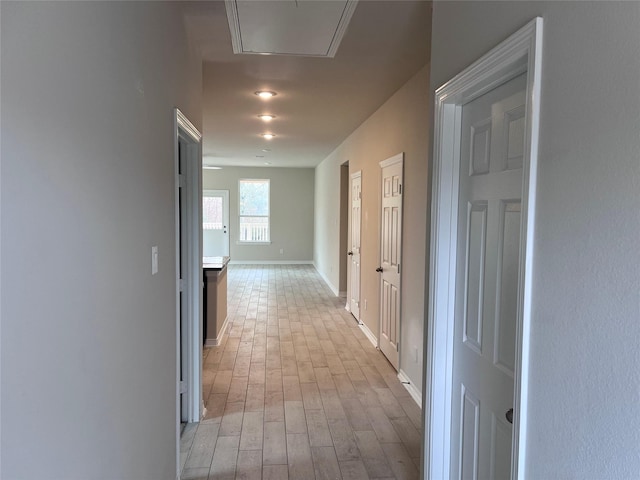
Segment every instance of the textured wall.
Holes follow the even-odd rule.
[[[636,343],[640,335],[640,155],[640,2],[438,2],[434,5],[431,80],[432,91],[536,16],[544,17],[543,79],[541,97],[541,118],[536,225],[534,251],[530,394],[527,470],[527,478],[568,479],[637,478],[640,467],[640,352]]]
[[[2,261],[1,270],[2,472],[2,479],[176,479],[176,346],[174,172],[174,109],[176,105],[200,127],[201,64],[189,51],[177,3],[152,2],[1,2],[2,169],[1,188]],[[159,246],[159,274],[151,276],[151,248]]]

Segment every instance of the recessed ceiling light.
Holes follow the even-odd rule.
[[[269,152],[272,150],[270,149],[263,149],[260,151],[265,152]]]
[[[262,98],[266,98],[265,99],[273,97],[277,95],[277,93],[273,91],[256,91],[255,94],[256,95]]]
[[[267,114],[262,114],[257,116],[262,120],[267,122],[272,120],[276,118],[276,116],[275,115]]]
[[[275,137],[277,135],[270,133],[265,133],[261,134],[261,136],[266,139],[269,140]]]
[[[271,162],[264,162],[265,165],[271,165]]]
[[[208,169],[217,170],[222,169],[222,167],[216,166],[203,165],[203,169]]]

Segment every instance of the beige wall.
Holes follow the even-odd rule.
[[[402,310],[400,367],[418,390],[422,386],[423,327],[425,306],[424,296],[426,264],[428,185],[429,130],[428,101],[429,78],[428,67],[424,67],[357,129],[328,157],[316,169],[315,263],[318,270],[334,285],[339,285],[339,264],[341,255],[346,255],[346,251],[340,251],[340,165],[348,160],[350,172],[362,170],[361,319],[377,337],[379,329],[379,275],[374,269],[379,265],[380,197],[380,171],[379,162],[401,152],[405,152],[404,171],[403,255],[402,282]]]
[[[306,168],[225,167],[220,170],[205,169],[203,175],[203,189],[229,190],[230,216],[230,256],[232,261],[283,262],[311,262],[313,258],[314,174],[314,169]],[[270,209],[271,245],[238,245],[238,180],[247,178],[270,179]]]
[[[179,2],[1,2],[2,145],[1,265],[2,371],[1,450],[3,479],[176,479],[176,308],[174,158],[174,106],[178,106],[197,126],[201,126],[201,62],[188,48]],[[159,272],[151,276],[151,246],[159,246]]]

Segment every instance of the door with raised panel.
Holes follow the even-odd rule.
[[[378,269],[380,276],[380,328],[379,343],[380,349],[397,371],[399,367],[399,349],[401,306],[400,284],[401,275],[402,231],[403,163],[403,153],[379,163],[381,167],[381,214],[380,265]]]
[[[453,369],[451,452],[451,467],[452,479],[509,479],[511,475],[512,419],[513,410],[516,324],[521,307],[518,303],[520,253],[521,249],[521,201],[522,197],[526,77],[522,74],[462,106],[462,121],[460,151],[460,175]]]
[[[360,321],[360,257],[361,235],[361,214],[362,192],[362,177],[360,171],[351,175],[351,186],[350,190],[351,200],[351,244],[348,254],[350,258],[350,271],[349,306],[352,314],[356,320]]]

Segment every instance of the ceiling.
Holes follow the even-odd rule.
[[[397,90],[429,61],[430,45],[431,4],[425,1],[393,1],[359,0],[334,59],[293,55],[268,55],[234,54],[224,1],[189,2],[185,4],[187,30],[191,41],[198,45],[203,57],[203,152],[205,165],[236,166],[315,167]],[[270,90],[279,93],[276,97],[265,101],[254,94],[257,90]],[[256,116],[265,113],[275,114],[276,118],[267,124]],[[262,9],[269,2],[280,8],[283,2],[258,1]],[[268,132],[277,136],[267,141],[259,135]],[[316,0],[297,0],[306,3]]]

